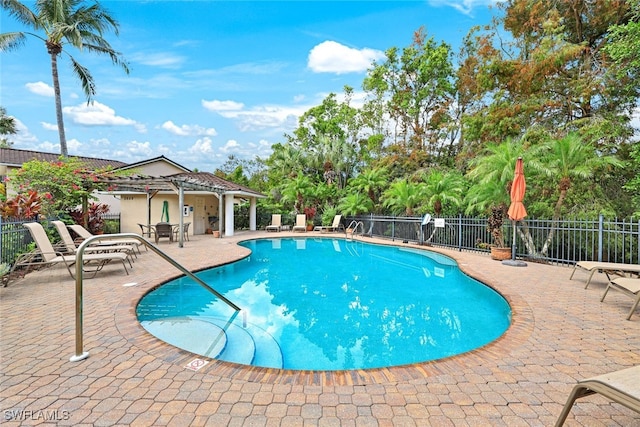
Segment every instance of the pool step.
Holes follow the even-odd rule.
[[[141,325],[150,333],[160,339],[170,344],[193,353],[213,358],[217,358],[227,345],[227,335],[222,328],[209,322],[187,317],[168,317],[161,320],[149,320],[141,321]]]
[[[226,331],[227,335],[227,345],[224,350],[217,358],[221,360],[255,366],[277,368],[282,368],[284,363],[281,348],[272,336],[265,330],[249,322],[243,322],[242,317],[238,317],[234,323],[228,326],[227,319],[205,316],[199,316],[198,319],[210,322],[215,325],[220,327]],[[245,341],[247,335],[252,341],[250,344]],[[253,353],[249,360],[249,352]]]
[[[240,317],[229,323],[229,319],[207,316],[191,317],[187,316],[165,318],[160,320],[149,320],[141,321],[141,325],[154,336],[172,345],[199,355],[235,363],[265,367],[283,368],[283,357],[280,347],[271,335],[263,329],[253,324],[245,322]]]

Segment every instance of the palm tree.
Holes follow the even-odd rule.
[[[510,139],[500,144],[489,144],[481,155],[473,159],[470,163],[470,169],[467,175],[471,180],[480,185],[488,183],[498,183],[503,184],[506,188],[513,178],[514,169],[517,158],[523,156],[524,150],[522,142]],[[508,192],[505,192],[506,200],[508,203]]]
[[[502,226],[510,200],[509,190],[513,179],[515,165],[518,157],[522,156],[524,152],[522,142],[510,139],[500,144],[492,144],[487,146],[483,155],[472,160],[470,164],[471,168],[467,175],[474,183],[469,190],[465,198],[466,206],[466,213],[476,213],[483,212],[489,214],[488,223],[488,229],[492,236],[496,245],[504,247]]]
[[[305,157],[305,153],[300,149],[290,144],[279,144],[274,144],[272,148],[273,152],[267,161],[268,166],[270,166],[270,172],[272,172],[276,175],[277,179],[283,179],[288,176],[293,172],[306,169],[308,161]]]
[[[312,159],[315,163],[318,170],[323,169],[323,178],[327,184],[334,184],[339,188],[344,188],[348,179],[350,178],[357,162],[357,154],[355,148],[343,138],[321,135],[316,139],[316,143],[312,151]]]
[[[292,202],[296,213],[301,213],[305,207],[306,199],[312,198],[315,188],[313,183],[307,176],[300,172],[296,176],[287,180],[282,187],[282,202]]]
[[[463,194],[465,188],[464,179],[458,173],[452,172],[445,173],[435,170],[423,178],[424,185],[423,188],[427,197],[427,204],[432,207],[435,214],[439,216],[442,214],[443,204],[448,203],[458,207],[462,204]]]
[[[96,3],[85,5],[83,0],[37,0],[33,11],[17,0],[2,0],[2,7],[12,16],[35,31],[44,31],[44,37],[31,32],[13,32],[0,34],[0,51],[12,50],[25,43],[27,36],[33,36],[43,41],[51,58],[51,66],[61,153],[65,158],[68,154],[64,127],[57,60],[59,55],[65,53],[71,60],[73,71],[80,81],[88,103],[91,103],[96,93],[95,82],[88,69],[77,62],[64,48],[65,41],[78,49],[108,55],[114,64],[121,66],[128,75],[129,70],[127,64],[121,59],[120,54],[113,49],[103,36],[108,29],[118,35],[118,24],[103,7]]]
[[[4,107],[0,107],[0,135],[3,137],[0,137],[0,147],[6,148],[11,146],[13,144],[4,136],[12,135],[17,133],[17,129],[15,119],[12,117],[7,115],[7,111]]]
[[[360,193],[353,193],[349,194],[341,199],[337,209],[342,214],[346,216],[353,216],[368,212],[370,212],[372,205],[371,200],[366,196]]]
[[[613,167],[621,167],[625,164],[613,156],[599,154],[592,144],[583,141],[577,133],[570,133],[560,139],[551,139],[536,148],[528,165],[533,169],[550,178],[557,185],[558,195],[553,214],[553,224],[556,224],[561,215],[564,202],[573,182],[577,180],[585,180],[593,178],[597,172]],[[552,227],[541,252],[545,256],[554,234],[554,228]]]
[[[388,183],[388,170],[385,168],[371,168],[363,171],[357,176],[350,181],[350,186],[358,190],[366,192],[367,195],[371,201],[371,206],[375,208],[378,203],[378,198],[381,191]]]
[[[410,182],[405,179],[401,179],[392,183],[388,190],[384,191],[384,205],[392,210],[394,214],[399,214],[403,212],[408,216],[413,216],[415,208],[419,205],[423,184]]]
[[[548,177],[556,184],[558,192],[558,198],[554,207],[553,220],[559,219],[565,199],[574,181],[591,179],[598,171],[611,167],[620,167],[624,165],[620,160],[613,156],[599,154],[593,145],[582,140],[578,134],[570,133],[560,139],[551,139],[535,149],[529,162],[529,167]]]

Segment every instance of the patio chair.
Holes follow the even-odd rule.
[[[272,214],[271,224],[266,226],[265,230],[268,231],[272,231],[277,232],[281,231],[282,228],[281,223],[281,214]]]
[[[632,278],[620,277],[621,278],[616,278],[610,281],[600,301],[603,302],[609,290],[612,289],[617,290],[635,299],[626,319],[626,320],[630,320],[635,310],[638,306],[640,302],[640,279],[636,278]],[[637,379],[640,383],[640,378]]]
[[[112,245],[129,245],[134,247],[138,249],[138,253],[141,253],[139,248],[142,244],[147,249],[145,244],[134,238],[112,239],[101,239],[99,244]],[[78,237],[82,240],[95,236],[82,226],[78,224],[74,224],[72,225],[68,225],[67,228],[74,232]]]
[[[597,393],[634,411],[640,413],[640,365],[616,371],[581,381],[574,387],[555,425],[559,427],[563,425],[576,399],[591,395]]]
[[[84,248],[84,253],[107,252],[123,252],[129,255],[131,262],[135,256],[135,252],[134,247],[130,245],[114,245],[98,243]],[[61,221],[52,221],[52,222],[61,238],[63,250],[70,254],[75,254],[77,251],[77,246],[66,225]]]
[[[169,238],[169,242],[173,242],[173,227],[170,223],[162,222],[158,222],[155,227],[155,243],[157,244],[160,238]]]
[[[292,231],[296,232],[297,231],[306,232],[306,215],[304,214],[300,214],[296,215],[296,224],[293,226]]]
[[[153,228],[153,226],[149,225],[141,224],[143,223],[138,223],[139,228],[140,226],[141,231],[141,235],[150,238],[154,231]]]
[[[38,251],[20,261],[22,267],[28,267],[32,264],[37,264],[37,267],[62,263],[64,264],[72,278],[75,278],[74,271],[77,258],[77,254],[69,255],[65,255],[60,252],[55,250],[42,225],[36,222],[32,222],[23,224],[29,231],[38,249]],[[129,274],[126,264],[129,260],[127,254],[122,252],[111,252],[107,253],[91,253],[83,254],[83,262],[86,266],[91,265],[94,267],[90,270],[82,270],[94,273],[89,277],[94,277],[108,263],[112,261],[120,261],[127,275]],[[131,262],[128,266],[132,267]]]
[[[188,231],[190,224],[190,222],[185,222],[187,223],[183,223],[183,228],[182,226],[183,232],[183,239],[189,241]],[[175,225],[173,231],[175,240],[179,240],[179,234],[180,228],[179,224]]]
[[[335,215],[331,226],[318,226],[314,228],[314,231],[327,232],[335,232],[340,230],[344,230],[344,226],[341,223],[341,221],[342,215]]]
[[[611,280],[610,275],[614,274],[621,276],[625,276],[625,274],[640,276],[640,265],[636,264],[630,264],[606,262],[590,261],[581,261],[576,263],[570,277],[570,281],[572,279],[575,273],[578,268],[590,272],[585,288],[587,289],[595,272],[600,271],[605,273],[609,281]]]

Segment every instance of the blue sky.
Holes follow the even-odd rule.
[[[68,48],[74,58],[91,71],[97,86],[97,94],[92,105],[87,104],[79,82],[71,73],[70,62],[63,55],[59,60],[61,92],[69,154],[114,159],[129,163],[164,155],[190,169],[213,172],[232,154],[240,158],[268,157],[273,143],[284,142],[283,135],[295,129],[298,117],[333,92],[341,95],[344,85],[355,88],[357,103],[366,71],[374,60],[383,60],[385,50],[394,47],[402,48],[411,44],[413,32],[423,25],[428,36],[448,43],[456,49],[471,26],[490,22],[494,0],[348,1],[135,1],[106,1],[100,2],[120,24],[120,36],[110,34],[105,37],[130,65],[129,76],[105,58]],[[16,119],[20,132],[11,138],[14,148],[58,153],[59,149],[49,57],[41,40],[32,37],[18,50],[0,54],[0,104]],[[28,30],[0,11],[0,32]]]

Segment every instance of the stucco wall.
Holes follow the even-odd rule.
[[[218,201],[217,197],[212,193],[204,194],[184,194],[184,204],[187,208],[187,216],[183,216],[183,223],[190,222],[189,233],[191,235],[204,233],[207,227],[208,216],[219,216]],[[141,233],[140,224],[147,224],[147,199],[145,194],[130,194],[121,196],[121,232]],[[169,222],[175,224],[179,223],[182,212],[179,212],[179,201],[178,194],[161,192],[157,194],[151,199],[150,210],[150,225],[161,221],[164,202],[168,201]],[[199,198],[203,202],[200,213],[196,207]],[[205,221],[200,228],[196,227],[196,223]]]

